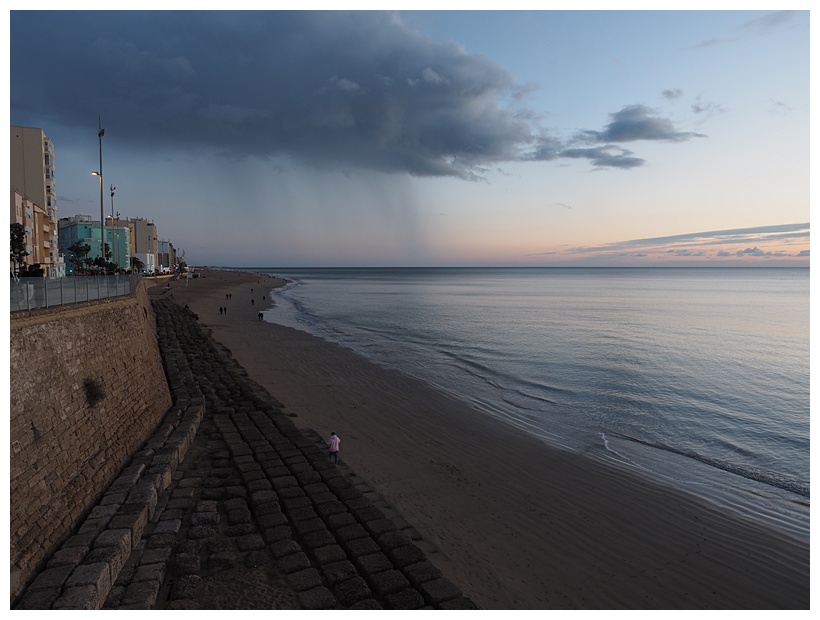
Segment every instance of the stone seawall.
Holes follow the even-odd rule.
[[[370,488],[342,463],[330,463],[323,440],[313,431],[299,429],[270,394],[248,378],[246,371],[196,321],[196,314],[168,299],[155,300],[159,340],[174,404],[152,436],[128,463],[78,529],[50,558],[13,609],[476,609],[476,605],[425,556],[420,535]]]
[[[143,285],[127,297],[35,312],[10,318],[10,585],[12,602],[19,596],[36,571],[87,514],[133,454],[155,430],[172,403],[157,343],[155,317]]]

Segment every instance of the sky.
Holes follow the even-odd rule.
[[[89,173],[99,167],[98,124],[101,120],[104,186],[116,186],[113,209],[122,216],[154,219],[161,239],[171,240],[191,265],[298,267],[325,266],[809,266],[810,36],[809,11],[468,10],[436,11],[32,11],[13,8],[10,13],[10,124],[42,128],[54,143],[58,216],[100,215],[99,181]],[[109,191],[105,192],[104,211],[111,214]]]

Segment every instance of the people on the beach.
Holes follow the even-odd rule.
[[[223,312],[223,307],[221,306],[220,305],[219,310],[219,311],[222,316]]]
[[[340,443],[340,439],[335,432],[332,432],[329,438],[326,442],[329,448],[329,459],[334,463],[338,462],[338,455]]]
[[[263,320],[263,313],[261,312],[259,312],[257,316],[258,316],[258,320],[261,321]]]
[[[254,300],[252,297],[251,301],[252,307],[254,304]]]

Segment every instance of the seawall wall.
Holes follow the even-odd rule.
[[[15,599],[57,546],[66,539],[131,457],[156,428],[172,403],[156,339],[156,322],[143,281],[130,296],[40,311],[24,316],[12,315],[10,327],[10,577],[11,599]]]

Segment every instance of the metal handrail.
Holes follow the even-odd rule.
[[[11,300],[10,307],[11,313],[30,311],[36,309],[47,308],[127,295],[133,291],[142,275],[136,274],[117,274],[106,276],[70,276],[52,279],[32,277],[17,278],[12,275],[11,284]]]

